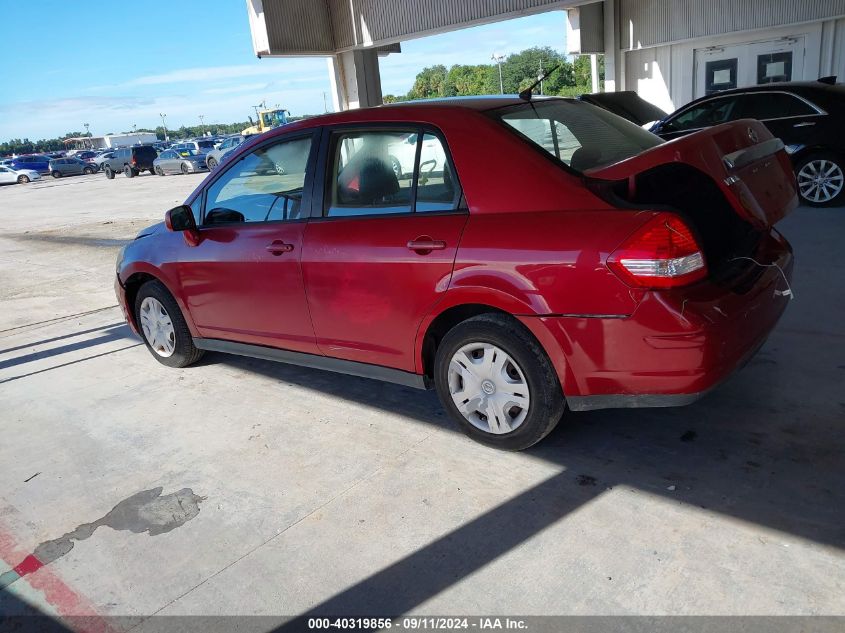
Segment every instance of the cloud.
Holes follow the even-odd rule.
[[[204,89],[201,94],[215,95],[218,94],[233,94],[237,93],[262,91],[271,87],[272,83],[266,82],[257,83],[242,84]]]
[[[281,73],[299,73],[311,71],[318,65],[324,68],[325,62],[321,60],[309,59],[292,59],[274,59],[260,60],[253,64],[187,68],[170,71],[165,73],[141,76],[125,82],[120,85],[129,87],[136,86],[149,86],[169,84],[179,84],[189,82],[218,82],[222,80],[239,79],[246,77],[263,76],[275,76]]]

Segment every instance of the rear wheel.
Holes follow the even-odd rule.
[[[795,169],[799,193],[803,202],[813,206],[827,206],[841,204],[845,198],[845,162],[839,157],[829,153],[813,153],[801,159]]]
[[[30,182],[30,178],[25,175],[21,175],[17,178],[17,182],[20,184],[26,184]]]
[[[149,171],[151,175],[155,175],[156,173],[155,168],[150,168]]]
[[[530,333],[512,317],[498,314],[485,314],[467,320],[457,325],[445,335],[436,352],[434,378],[440,401],[467,436],[487,445],[506,450],[523,450],[542,440],[557,424],[565,411],[565,399],[554,369],[544,351]]]
[[[190,332],[178,305],[164,285],[156,280],[146,282],[139,290],[135,302],[135,316],[145,344],[155,358],[161,363],[170,367],[185,367],[202,358],[203,352],[194,346]]]
[[[132,178],[136,175],[135,170],[130,167],[132,166],[127,165],[125,166],[124,167],[124,175],[128,178]]]
[[[115,175],[115,174],[111,167],[107,165],[104,169],[105,176],[109,179],[114,179]]]
[[[85,167],[83,170],[83,174],[88,175],[90,175],[94,173],[95,172],[94,168],[90,167]]]

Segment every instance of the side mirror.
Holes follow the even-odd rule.
[[[201,240],[201,236],[195,221],[192,209],[186,205],[181,205],[166,212],[165,217],[165,223],[167,230],[175,232],[183,232],[185,240],[190,246],[195,246],[199,244]]]
[[[165,224],[168,230],[176,232],[182,231],[195,230],[197,229],[193,213],[190,207],[186,205],[181,205],[166,212],[165,217]]]

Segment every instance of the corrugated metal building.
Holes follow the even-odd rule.
[[[602,54],[605,58],[607,90],[631,89],[668,111],[710,91],[778,80],[813,79],[834,74],[845,78],[845,0],[600,0],[586,3],[581,0],[246,0],[255,51],[258,56],[327,55],[336,107],[347,108],[381,103],[378,55],[399,51],[400,41],[551,10],[566,10],[568,17],[567,42],[569,52]]]

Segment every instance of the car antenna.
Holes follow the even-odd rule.
[[[556,64],[549,70],[544,74],[539,77],[532,85],[525,89],[519,92],[519,97],[524,100],[529,101],[531,100],[533,95],[533,91],[539,84],[550,76],[553,72],[559,68],[560,64]]]

